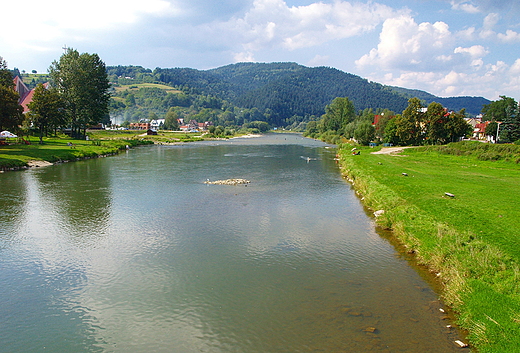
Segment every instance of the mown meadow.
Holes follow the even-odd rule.
[[[470,344],[481,352],[520,352],[520,346],[520,214],[520,146],[483,144],[479,142],[462,142],[441,146],[432,146],[406,149],[397,154],[371,154],[377,149],[363,148],[360,155],[352,155],[350,144],[341,146],[339,151],[343,174],[349,179],[367,207],[378,213],[377,222],[382,228],[391,229],[395,236],[420,263],[427,265],[441,283],[443,300],[456,312],[460,327],[468,330]]]
[[[86,140],[73,139],[65,135],[58,136],[48,137],[43,137],[43,144],[39,144],[39,138],[35,137],[26,137],[23,139],[12,139],[8,145],[0,145],[0,170],[18,169],[26,167],[29,161],[44,161],[53,163],[67,161],[72,161],[115,154],[127,148],[154,142],[141,139],[135,139],[128,135],[120,135],[115,138],[110,139],[106,138],[98,138]]]

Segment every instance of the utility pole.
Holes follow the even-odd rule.
[[[498,143],[499,133],[500,124],[503,122],[497,122],[497,131],[495,143]]]

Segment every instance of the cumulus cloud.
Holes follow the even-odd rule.
[[[356,36],[371,31],[386,19],[396,15],[396,11],[385,5],[374,3],[352,3],[344,1],[335,1],[331,3],[318,2],[303,6],[288,6],[284,0],[255,0],[251,9],[241,17],[235,17],[224,23],[216,23],[211,26],[211,30],[222,32],[229,32],[240,33],[241,38],[238,38],[247,52],[259,51],[266,48],[277,48],[289,50],[295,50],[315,46],[329,41]]]
[[[412,88],[418,88],[435,94],[441,96],[462,96],[466,95],[473,96],[482,96],[497,100],[500,95],[512,95],[508,92],[516,92],[520,83],[518,72],[520,74],[520,59],[510,66],[501,61],[491,64],[483,65],[478,71],[468,72],[464,72],[452,70],[445,72],[404,72],[396,74],[387,74],[383,76],[372,78],[375,80],[389,85]],[[500,85],[496,84],[500,81]]]
[[[481,45],[473,45],[475,46],[467,47],[468,48],[459,47],[455,48],[454,53],[458,53],[467,54],[471,56],[473,58],[480,58],[488,54],[488,51]]]
[[[451,3],[452,9],[456,10],[460,10],[471,14],[475,14],[480,12],[481,11],[479,7],[468,1],[462,0],[464,1],[451,1]]]
[[[520,71],[520,59],[510,66],[504,62],[486,63],[483,59],[491,52],[484,45],[456,46],[458,42],[485,37],[501,38],[492,30],[500,18],[495,14],[488,14],[485,19],[481,31],[476,31],[473,27],[453,34],[446,23],[438,22],[432,24],[427,22],[418,23],[410,16],[402,16],[388,19],[384,22],[377,47],[372,49],[356,61],[356,66],[372,80],[390,85],[422,89],[441,96],[466,95],[482,95],[488,97],[495,97],[517,87],[518,79],[516,72]],[[503,41],[518,41],[518,33],[508,30],[502,37]],[[504,91],[498,92],[501,87]]]
[[[498,39],[502,41],[507,43],[520,42],[520,33],[516,32],[512,30],[508,29],[505,34],[500,33],[497,35]]]
[[[411,16],[404,15],[399,17],[387,19],[383,25],[378,46],[355,62],[361,68],[368,66],[376,66],[388,69],[419,69],[434,68],[438,64],[430,59],[434,58],[438,58],[437,62],[445,62],[449,61],[448,53],[445,48],[451,47],[454,41],[454,37],[450,31],[448,25],[443,22],[436,22],[432,24],[427,22],[417,24]]]

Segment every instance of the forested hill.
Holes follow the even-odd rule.
[[[199,93],[224,99],[236,106],[246,108],[255,108],[269,116],[272,123],[283,127],[296,115],[302,120],[306,120],[313,115],[320,117],[324,112],[324,107],[337,97],[348,97],[354,104],[357,110],[368,108],[387,108],[398,113],[402,112],[407,106],[412,91],[406,90],[400,91],[396,88],[382,85],[336,69],[327,67],[310,68],[294,63],[237,63],[209,70],[199,70],[188,68],[157,68],[153,71],[133,66],[108,67],[109,74],[125,77],[144,78],[182,88],[191,88]],[[453,111],[465,108],[469,114],[479,114],[483,104],[490,102],[482,98],[467,97],[457,98],[441,98],[425,93],[420,98],[425,100],[425,105],[435,100]]]
[[[225,99],[237,106],[248,108],[256,108],[275,116],[278,121],[288,120],[293,116],[307,117],[312,115],[321,116],[324,112],[324,107],[337,97],[347,97],[352,100],[357,110],[362,110],[366,108],[386,108],[398,112],[403,111],[407,105],[407,98],[400,94],[379,84],[368,81],[360,77],[331,68],[323,67],[311,68],[293,63],[240,63],[205,71],[179,68],[169,69],[156,69],[154,72],[161,81],[177,86],[187,85],[208,94]]]

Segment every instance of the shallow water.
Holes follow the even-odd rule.
[[[342,179],[334,159],[335,150],[322,143],[290,134],[277,134],[257,138],[137,148],[119,156],[0,174],[2,197],[0,203],[0,352],[97,352],[441,352],[460,351],[452,342],[460,336],[448,328],[436,294],[389,242],[375,232],[374,225],[347,183]],[[242,177],[252,182],[247,186],[207,185],[203,181]]]

